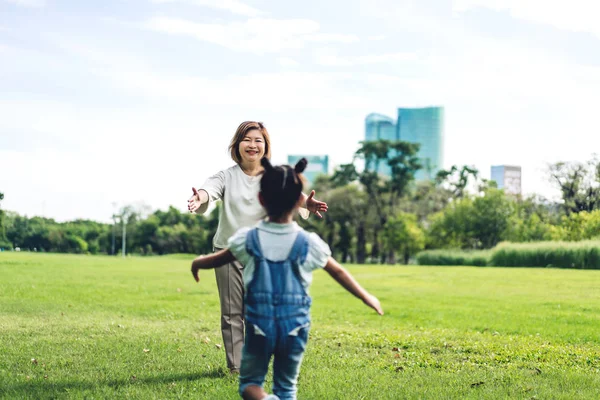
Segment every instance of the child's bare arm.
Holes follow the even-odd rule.
[[[367,305],[375,310],[378,314],[383,315],[383,311],[379,301],[376,297],[370,294],[363,288],[360,285],[345,268],[340,265],[336,260],[329,256],[326,266],[324,268],[338,283],[351,293],[363,301]]]
[[[232,253],[228,249],[224,249],[217,252],[207,255],[198,256],[192,263],[192,267],[191,270],[196,282],[199,282],[199,278],[198,273],[199,269],[208,269],[217,268],[232,262],[236,260]]]

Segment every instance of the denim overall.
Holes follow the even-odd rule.
[[[274,355],[273,374],[273,393],[281,399],[296,399],[296,387],[300,366],[307,342],[310,323],[309,315],[311,300],[301,282],[299,267],[305,260],[308,252],[308,236],[303,230],[299,231],[287,259],[282,261],[268,260],[263,256],[258,236],[258,229],[254,228],[248,232],[246,240],[246,251],[254,257],[255,265],[254,275],[246,291],[245,299],[246,333],[240,372],[240,395],[248,385],[262,386],[268,369],[270,358]]]

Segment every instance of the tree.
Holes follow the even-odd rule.
[[[513,203],[514,211],[509,224],[509,231],[507,239],[514,242],[522,242],[552,240],[560,240],[562,237],[562,232],[557,225],[560,224],[560,214],[557,210],[556,204],[551,203],[543,197],[534,195],[525,198],[517,197]]]
[[[421,167],[420,161],[416,155],[420,144],[398,141],[377,140],[377,141],[362,142],[362,145],[355,154],[355,158],[363,159],[365,166],[364,170],[358,175],[360,182],[364,185],[379,216],[381,225],[385,224],[388,215],[394,215],[400,198],[406,193],[408,186],[414,179],[416,173]],[[388,179],[380,179],[377,170],[381,162],[390,166],[391,174]]]
[[[487,188],[483,195],[472,199],[467,197],[451,203],[447,208],[431,217],[428,232],[428,245],[432,248],[458,248],[469,249],[490,248],[508,237],[510,223],[514,214],[513,202],[505,196],[504,191],[493,188]]]
[[[374,223],[373,218],[374,214],[371,209],[368,196],[357,184],[350,184],[332,190],[329,195],[328,200],[333,205],[327,213],[327,217],[332,219],[338,225],[338,238],[336,245],[342,252],[342,258],[343,262],[351,251],[353,246],[355,250],[355,258],[357,263],[366,263],[366,255],[367,231],[373,227]]]
[[[431,180],[421,181],[416,183],[414,190],[411,194],[405,197],[402,203],[402,210],[406,212],[416,214],[419,223],[427,226],[427,218],[432,215],[443,210],[453,198],[453,194],[449,189],[437,184]]]
[[[155,215],[151,215],[137,225],[136,230],[133,236],[133,239],[135,243],[135,248],[142,248],[144,253],[148,253],[158,252],[158,254],[163,254],[163,252],[158,245],[157,232],[160,226],[160,219]]]
[[[414,214],[400,213],[395,216],[390,217],[384,226],[383,235],[385,249],[389,252],[394,252],[399,251],[402,255],[405,264],[408,264],[411,256],[425,247],[425,235],[418,225],[417,218]]]
[[[507,198],[502,190],[491,188],[485,192],[484,196],[478,197],[473,201],[473,214],[471,219],[473,235],[479,244],[475,247],[490,248],[506,238],[513,210],[513,206],[512,201]]]
[[[473,166],[469,166],[465,165],[459,168],[458,166],[454,165],[448,170],[439,170],[435,178],[436,185],[447,187],[451,193],[453,198],[458,199],[465,197],[467,194],[467,189],[470,183],[475,186],[479,181],[479,171]]]
[[[509,241],[516,242],[545,241],[543,240],[560,240],[562,237],[562,233],[553,225],[543,221],[537,214],[532,214],[524,218],[520,218],[515,215],[511,220],[509,226],[510,226],[507,238]]]
[[[596,155],[591,160],[585,163],[577,162],[560,162],[548,165],[548,170],[551,182],[560,190],[563,202],[563,208],[566,214],[577,213],[583,211],[591,211],[600,208],[600,162]]]
[[[600,237],[600,210],[595,210],[591,212],[583,211],[577,213],[573,213],[567,216],[562,217],[560,226],[561,234],[560,239],[571,241],[578,241],[597,238]]]
[[[360,181],[368,196],[370,205],[377,213],[379,229],[373,229],[372,258],[378,258],[380,246],[379,232],[383,227],[390,215],[395,215],[401,198],[407,193],[410,184],[414,179],[416,173],[422,166],[417,155],[419,144],[401,141],[378,140],[362,142],[360,148],[356,151],[353,163],[340,166],[331,180],[338,185],[348,184],[356,180]],[[376,172],[382,163],[389,166],[391,173],[389,177],[383,178]],[[362,160],[365,168],[359,173],[353,164],[357,160]],[[393,263],[394,252],[388,254],[388,262]],[[385,262],[386,256],[381,257],[381,263]]]
[[[8,248],[12,248],[6,237],[6,228],[4,222],[4,213],[1,207],[0,208],[0,249]],[[0,194],[0,202],[4,199],[4,195],[1,191]]]
[[[428,225],[426,246],[429,248],[472,248],[476,246],[472,239],[472,217],[473,203],[470,198],[465,198],[451,203],[443,210],[430,216],[428,221]]]

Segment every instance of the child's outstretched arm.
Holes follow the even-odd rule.
[[[363,301],[368,306],[374,309],[378,314],[382,315],[384,314],[379,301],[376,297],[370,294],[364,289],[360,285],[345,268],[340,265],[336,260],[329,256],[326,266],[324,268],[338,283],[351,293]]]
[[[224,265],[232,262],[236,260],[232,253],[228,249],[224,249],[217,252],[207,255],[198,256],[192,263],[191,271],[196,281],[199,282],[199,278],[198,273],[199,269],[211,269],[220,267]]]

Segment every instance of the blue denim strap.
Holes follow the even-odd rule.
[[[288,257],[288,260],[297,265],[303,264],[306,260],[308,252],[308,248],[309,244],[308,239],[308,234],[304,230],[300,230],[298,233]]]
[[[258,235],[258,228],[254,228],[249,230],[246,237],[246,249],[247,253],[258,259],[264,259],[261,248]]]

